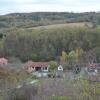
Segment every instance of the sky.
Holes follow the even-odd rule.
[[[100,0],[0,0],[0,15],[8,14],[9,13],[24,12],[28,13],[29,12],[85,12],[96,11],[100,11]]]

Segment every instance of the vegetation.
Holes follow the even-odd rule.
[[[91,60],[95,62],[100,62],[100,51],[99,53],[100,45],[100,26],[99,28],[100,20],[100,13],[91,12],[83,13],[67,13],[45,12],[40,12],[36,13],[28,13],[30,14],[24,13],[17,13],[0,16],[0,28],[1,26],[0,33],[0,54],[1,58],[3,56],[7,57],[12,56],[20,58],[22,61],[26,61],[30,59],[32,59],[34,61],[48,61],[55,60],[59,62],[59,61],[64,60],[69,60],[63,57],[66,56],[71,54],[74,51],[79,48],[82,50],[83,50],[84,57],[82,58],[83,57],[79,58],[85,62],[85,60],[89,62]],[[40,27],[41,28],[35,27],[34,29],[34,26],[39,26],[48,25],[51,24],[56,24],[56,25],[50,28],[46,28],[50,26]],[[79,23],[77,22],[85,22],[85,24],[84,26],[78,25],[80,26],[75,25],[75,23]],[[67,22],[72,24],[69,26],[62,25]],[[88,22],[92,23],[93,24],[88,24]],[[59,27],[55,27],[58,25],[59,23]],[[71,60],[72,58],[71,56],[71,58],[69,57]],[[63,53],[66,52],[66,54]],[[64,63],[64,61],[61,62]],[[74,26],[73,25],[74,22]],[[62,54],[62,58],[61,56]]]
[[[55,96],[54,95],[53,100],[66,100],[67,99],[68,100],[67,97],[59,96]]]
[[[82,60],[83,59],[84,62],[91,60],[95,61],[96,62],[100,62],[100,51],[99,53],[100,45],[100,30],[99,28],[93,29],[92,29],[85,27],[72,27],[62,27],[62,28],[44,29],[16,29],[9,29],[6,34],[6,37],[3,38],[1,44],[1,51],[0,55],[3,55],[3,53],[5,57],[11,56],[18,57],[23,61],[28,61],[26,60],[32,59],[35,61],[46,61],[55,60],[60,61],[61,55],[63,56],[64,56],[64,54],[62,55],[63,51],[67,53],[71,58],[72,59],[73,49],[76,53],[75,49],[76,51],[79,47],[82,51],[84,56],[81,56],[84,58],[79,58]],[[62,58],[63,61],[66,58]]]
[[[64,66],[64,69],[75,69],[77,74],[80,67],[86,66],[87,63],[100,63],[100,13],[91,12],[83,13],[70,13],[42,12],[44,13],[39,12],[37,13],[28,13],[30,14],[22,13],[17,13],[0,16],[0,57],[11,58],[17,58],[24,62],[29,60],[38,61],[50,61],[50,69],[49,67],[50,72],[52,72],[57,68],[57,64],[60,64]],[[71,80],[67,80],[65,75],[64,74],[65,77],[57,80],[56,78],[50,79],[51,78],[41,80],[40,78],[39,82],[41,83],[36,84],[36,88],[30,85],[27,85],[26,82],[28,80],[33,80],[38,78],[34,76],[29,76],[25,71],[7,68],[8,67],[0,67],[0,100],[55,100],[99,100],[99,93],[100,91],[98,82],[90,82],[88,78],[83,79],[81,76],[81,78],[76,76],[76,79]],[[24,85],[22,87],[18,87],[20,83]]]
[[[58,65],[56,61],[50,61],[50,65],[49,70],[51,72],[57,69],[57,65]]]
[[[3,28],[16,27],[20,28],[21,27],[26,28],[30,27],[28,28],[33,27],[46,25],[53,24],[64,23],[68,22],[66,23],[81,22],[91,22],[93,23],[93,27],[97,27],[95,26],[100,25],[100,13],[92,12],[80,13],[76,13],[60,12],[38,12],[34,13],[15,13],[6,15],[0,16],[0,27]]]
[[[66,77],[62,79],[40,79],[39,83],[33,85],[29,85],[25,84],[20,88],[11,88],[8,90],[2,91],[0,95],[0,100],[30,100],[28,99],[33,100],[33,99],[40,100],[74,100],[72,99],[77,100],[98,100],[100,96],[99,97],[100,91],[100,87],[99,89],[100,85],[99,82],[95,82],[91,81],[90,83],[89,79],[85,76],[81,76],[80,74],[76,76],[75,79],[71,80],[68,80],[67,77]]]

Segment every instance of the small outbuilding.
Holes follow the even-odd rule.
[[[63,77],[63,70],[64,70],[62,65],[59,65],[56,72],[56,77],[60,78]]]
[[[61,65],[58,66],[58,71],[63,71],[63,66]]]

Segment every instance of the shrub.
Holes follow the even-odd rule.
[[[71,100],[71,97],[67,97],[61,96],[55,96],[54,95],[53,100]]]

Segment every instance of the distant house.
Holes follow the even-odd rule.
[[[59,65],[56,72],[56,77],[61,78],[59,77],[63,77],[63,70],[64,70],[62,65]]]
[[[29,61],[25,64],[25,68],[29,73],[34,72],[48,72],[49,64],[48,62],[37,62]]]
[[[8,60],[5,58],[0,58],[0,66],[6,66],[8,64]]]
[[[100,71],[100,63],[92,63],[88,65],[87,69],[88,75],[97,75]]]

